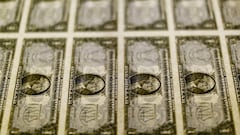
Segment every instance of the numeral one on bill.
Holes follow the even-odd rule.
[[[0,39],[0,73],[0,121],[2,121],[2,118],[5,107],[5,104],[7,93],[8,88],[9,84],[11,69],[13,58],[15,48],[16,40],[12,39],[6,39],[8,40]],[[1,122],[0,125],[1,127]]]
[[[235,87],[237,100],[240,108],[240,37],[236,37],[232,36],[231,37],[227,37],[228,41],[229,53],[232,70],[232,71]]]
[[[17,80],[15,89],[15,93],[13,103],[9,128],[9,134],[12,135],[26,134],[31,135],[55,135],[57,130],[58,115],[59,109],[61,86],[62,85],[64,52],[65,48],[65,39],[26,39],[22,50],[22,54],[18,71]]]
[[[73,51],[72,63],[71,72],[70,87],[68,109],[67,132],[68,135],[104,135],[116,135],[116,111],[116,102],[117,86],[116,82],[117,76],[116,70],[117,62],[117,39],[104,38],[102,39],[76,39],[74,44]]]
[[[125,125],[126,134],[131,135],[158,135],[162,134],[167,135],[175,135],[175,122],[173,100],[172,75],[171,75],[169,47],[167,38],[127,38],[125,41],[126,46],[125,65],[125,121],[126,121]]]
[[[220,44],[217,37],[180,37],[177,39],[178,53],[178,59],[180,79],[182,102],[184,120],[184,124],[186,135],[202,134],[217,135],[233,135],[234,133],[233,123],[231,115],[231,111],[229,107],[228,95],[228,91],[222,59],[220,48]]]

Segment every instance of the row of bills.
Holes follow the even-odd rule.
[[[69,89],[62,89],[66,44],[64,39],[25,39],[21,53],[16,80],[15,89],[9,91],[14,91],[14,95],[11,108],[10,120],[7,127],[9,135],[57,135],[59,117],[59,111],[61,103],[61,96],[64,91],[68,91],[68,96],[66,125],[65,130],[67,135],[115,135],[117,131],[117,113],[118,89],[117,85],[118,75],[117,69],[119,62],[117,45],[118,43],[116,38],[75,38],[73,44],[72,57],[68,64],[71,65],[69,84]],[[124,76],[125,80],[124,91],[124,111],[125,131],[126,135],[176,135],[176,120],[174,98],[173,81],[170,50],[168,37],[134,37],[125,39],[125,51]],[[187,135],[234,135],[235,133],[230,101],[223,60],[219,38],[214,36],[200,37],[177,37],[176,41],[177,49],[179,77],[181,98],[182,111],[185,133]],[[9,84],[16,45],[16,40],[12,39],[0,39],[0,114],[1,122],[4,113]],[[235,87],[236,97],[240,107],[240,37],[231,36],[227,37],[228,47]]]
[[[125,0],[124,12],[125,20],[117,20],[118,6],[118,2],[123,2],[119,0],[77,0],[77,5],[75,5],[70,8],[71,0],[31,0],[28,14],[26,31],[30,32],[49,31],[67,31],[69,15],[74,13],[69,13],[71,8],[77,8],[75,18],[75,24],[73,29],[76,31],[113,31],[117,29],[118,21],[125,21],[125,30],[167,30],[167,18],[169,13],[166,12],[166,0]],[[178,29],[215,29],[217,28],[212,0],[172,0],[173,4],[171,5],[174,14],[175,26]],[[16,32],[18,31],[24,6],[24,0],[0,0],[0,32]],[[226,29],[236,29],[240,28],[240,0],[218,0],[218,5],[222,12],[223,24]],[[214,10],[218,12],[218,9]]]

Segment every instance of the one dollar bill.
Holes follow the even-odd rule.
[[[125,73],[125,117],[126,124],[125,133],[128,135],[158,135],[162,134],[167,135],[175,135],[175,122],[173,100],[172,76],[170,68],[170,56],[168,42],[168,38],[126,38]]]
[[[10,125],[9,126],[9,134],[12,135],[26,134],[31,135],[56,135],[57,129],[58,116],[61,90],[63,73],[63,68],[65,41],[64,39],[26,39],[23,47],[22,54],[18,71],[16,86],[12,109]]]
[[[116,115],[117,109],[116,111],[117,81],[116,83],[117,75],[116,71],[117,59],[117,53],[116,49],[117,45],[116,39],[106,38],[100,39],[76,39],[74,44],[71,73],[69,98],[68,109],[67,131],[67,135],[116,135]]]
[[[185,134],[188,135],[198,134],[219,135],[234,135],[233,121],[231,115],[230,105],[228,97],[228,89],[226,81],[221,52],[219,40],[217,37],[180,37],[177,39],[178,53],[178,59],[180,79],[181,92],[183,112],[184,120]]]

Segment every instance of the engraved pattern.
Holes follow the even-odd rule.
[[[176,12],[177,22],[181,23],[188,26],[191,25],[198,25],[202,23],[203,21],[207,20],[209,15],[207,10],[206,1],[207,0],[201,0],[199,1],[181,1],[177,3],[176,8]]]
[[[166,29],[167,27],[165,13],[165,4],[164,0],[126,0],[125,5],[125,25],[127,30],[141,30],[160,29]]]
[[[63,3],[60,1],[51,1],[49,2],[41,1],[35,5],[32,11],[30,18],[30,25],[33,25],[39,28],[43,28],[47,27],[52,26],[60,22],[63,17],[62,13],[63,11]]]
[[[161,19],[160,14],[159,6],[158,0],[151,0],[149,1],[131,1],[128,6],[127,16],[128,24],[138,26],[144,26],[152,24],[157,21]]]
[[[199,1],[191,0],[173,0],[175,1],[174,6],[174,11],[176,28],[179,29],[215,29],[216,27],[216,25],[214,15],[212,9],[212,4],[211,0],[197,0]]]
[[[37,43],[30,46],[25,49],[25,54],[23,59],[24,59],[23,63],[25,66],[25,68],[28,72],[33,73],[45,74],[49,75],[52,73],[53,67],[52,63],[54,62],[54,50],[46,44],[42,43]]]
[[[72,1],[62,0],[31,0],[31,6],[28,17],[27,28],[26,28],[29,33],[29,31],[40,32],[47,32],[62,31],[66,31],[67,29],[68,22],[69,4]]]
[[[9,82],[11,77],[10,77],[12,66],[13,58],[15,47],[16,41],[13,39],[0,39],[0,119],[2,122],[3,114],[3,113],[6,107],[6,98],[9,87],[8,88]],[[2,125],[2,123],[0,123],[0,128]]]
[[[104,0],[100,1],[87,1],[82,4],[79,11],[78,24],[80,24],[86,27],[95,27],[101,25],[102,25],[107,22],[111,20],[111,1],[109,0]]]
[[[134,44],[129,47],[128,52],[130,56],[129,58],[128,56],[128,61],[131,65],[131,70],[135,71],[136,72],[142,72],[155,74],[159,74],[160,72],[160,70],[158,64],[160,64],[155,61],[159,61],[158,51],[157,50],[155,46],[154,46],[149,42],[135,42]]]
[[[83,1],[78,1],[77,13],[76,18],[76,23],[75,30],[80,31],[94,31],[99,30],[104,31],[115,30],[117,26],[116,7],[116,0],[97,0],[99,1],[93,0],[81,0]]]
[[[211,60],[212,60],[212,56],[211,52],[205,45],[200,42],[196,41],[188,41],[183,45],[181,46],[180,51],[184,54],[179,56],[181,57],[181,58],[184,63],[185,65],[186,63],[185,69],[186,67],[189,71],[198,72],[210,73],[214,72],[213,66]]]
[[[230,55],[230,62],[232,69],[232,73],[235,87],[237,102],[238,102],[238,106],[240,106],[240,93],[239,89],[240,79],[240,54],[239,56],[240,48],[240,42],[239,37],[231,36],[232,37],[228,37],[228,43]],[[238,109],[240,109],[239,107]]]

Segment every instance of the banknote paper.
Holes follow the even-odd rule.
[[[20,21],[21,17],[22,10],[23,6],[23,0],[0,0],[0,32],[14,32],[18,31]]]
[[[221,4],[222,16],[224,21],[223,21],[225,28],[232,29],[240,28],[240,1],[238,0],[221,0]]]
[[[156,29],[166,29],[167,25],[166,21],[165,6],[164,0],[126,0],[125,11],[125,20],[126,29],[131,30]]]
[[[27,27],[27,31],[66,31],[68,23],[68,16],[70,0],[32,0],[29,14]]]
[[[175,135],[175,123],[173,99],[172,76],[170,68],[170,58],[168,42],[167,38],[126,38],[125,73],[125,107],[126,135]]]
[[[67,134],[70,135],[116,135],[116,117],[117,107],[116,109],[117,83],[116,81],[117,77],[116,69],[117,61],[117,53],[116,49],[117,45],[116,39],[102,38],[104,39],[76,39],[74,45],[71,73],[70,86],[70,90],[68,107]]]
[[[23,48],[17,77],[11,117],[9,128],[9,135],[56,135],[57,127],[61,88],[62,84],[63,70],[63,65],[65,45],[65,39],[26,39]]]
[[[0,62],[1,60],[0,67],[0,121],[2,121],[2,118],[5,107],[5,104],[7,93],[8,88],[9,84],[11,69],[11,67],[13,59],[14,52],[15,48],[16,40],[12,39],[4,39],[6,40],[0,39]],[[0,126],[1,128],[1,123]]]
[[[238,37],[230,36],[232,37],[228,37],[228,43],[230,58],[231,63],[232,71],[233,76],[235,85],[236,95],[239,106],[240,108],[240,38]]]
[[[80,31],[87,31],[92,30],[90,31],[103,30],[116,30],[117,26],[117,15],[116,17],[117,9],[117,0],[79,0],[78,3],[77,11],[76,22],[75,30]]]
[[[212,29],[216,28],[216,25],[213,12],[212,5],[210,0],[174,0],[175,20],[177,30],[178,29]]]
[[[226,81],[226,77],[222,61],[222,56],[220,48],[220,44],[217,37],[179,37],[177,41],[178,47],[178,54],[180,81],[182,101],[183,112],[184,120],[185,134],[188,135],[200,134],[203,135],[234,135],[233,121],[231,116],[232,114],[229,106],[228,91]]]

